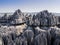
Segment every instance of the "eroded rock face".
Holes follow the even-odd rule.
[[[56,39],[53,44],[54,45],[60,45],[60,39]]]
[[[35,32],[35,36],[34,43],[35,41],[34,45],[47,45],[47,31],[45,30],[43,30],[38,27],[34,30],[36,30]]]
[[[17,9],[11,17],[12,21],[11,20],[11,24],[15,24],[24,23],[24,19],[25,21],[24,16],[24,15],[19,8],[18,11]]]
[[[52,27],[50,28],[51,41],[50,42],[51,42],[51,45],[57,44],[56,45],[59,45],[59,40],[60,40],[60,28],[57,27]],[[58,39],[59,39],[59,40]],[[58,40],[58,41],[57,41]]]
[[[26,41],[25,37],[17,37],[15,40],[15,45],[27,45],[27,39]]]
[[[17,19],[22,15],[22,13],[20,9],[19,9],[15,11],[13,15],[14,18]]]
[[[57,23],[57,20],[55,16],[51,13],[50,13],[46,10],[39,12],[36,14],[28,14],[24,15],[19,9],[15,11],[13,15],[8,18],[7,20],[9,20],[9,26],[1,26],[0,29],[0,36],[1,36],[0,40],[0,44],[2,45],[60,45],[60,28],[56,27],[55,27]],[[5,18],[6,18],[6,17],[5,16]],[[25,22],[25,23],[24,24],[24,22]],[[20,24],[21,23],[23,24]],[[3,43],[4,44],[2,44],[2,43]]]
[[[36,36],[34,41],[34,45],[47,45],[47,39],[45,35],[44,34],[40,34]]]
[[[45,11],[42,11],[38,13],[37,14],[32,16],[30,15],[29,14],[28,19],[26,19],[28,24],[27,25],[40,26],[52,26],[56,25],[56,20],[55,16],[51,13],[50,14],[47,10],[43,10]]]
[[[34,36],[34,34],[32,30],[26,30],[23,34],[23,35],[26,39],[28,43],[26,44],[31,45],[32,45]]]
[[[3,44],[2,39],[0,36],[0,45],[2,45]]]

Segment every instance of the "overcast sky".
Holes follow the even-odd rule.
[[[60,13],[60,0],[0,0],[0,12],[13,12],[18,9],[19,9],[23,12],[38,12],[44,10],[48,10],[50,12],[55,12]]]

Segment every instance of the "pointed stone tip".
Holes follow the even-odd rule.
[[[20,13],[22,11],[19,9],[15,11],[19,12],[17,13]]]
[[[48,10],[42,10],[44,11],[40,11],[43,12],[48,13]]]
[[[48,12],[48,10],[43,10],[44,12]]]
[[[17,9],[14,13],[14,15],[16,15],[22,13],[20,9]]]

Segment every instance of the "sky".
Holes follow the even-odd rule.
[[[18,9],[19,9],[23,12],[38,12],[44,10],[48,10],[49,12],[53,12],[60,13],[60,0],[0,0],[0,12],[13,12]]]

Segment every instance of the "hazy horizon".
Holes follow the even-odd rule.
[[[38,12],[44,10],[48,10],[49,12],[53,12],[60,13],[60,8],[59,3],[60,5],[60,0],[0,0],[0,12],[13,12],[18,9],[19,9],[23,12]]]

